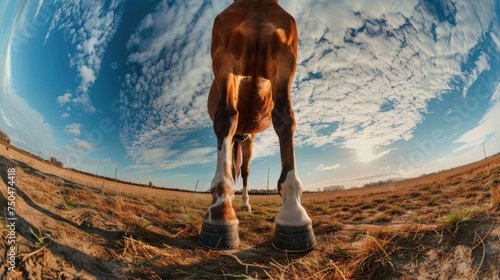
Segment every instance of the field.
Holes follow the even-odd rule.
[[[281,200],[277,195],[250,196],[253,213],[240,212],[241,197],[237,195],[234,204],[240,223],[241,247],[228,251],[216,251],[203,248],[196,242],[203,216],[212,199],[209,194],[181,192],[135,186],[91,176],[54,166],[0,144],[0,216],[0,252],[0,275],[5,275],[7,279],[500,279],[500,155],[459,168],[418,178],[380,186],[325,193],[306,193],[301,199],[312,219],[318,243],[312,251],[299,254],[288,254],[275,251],[271,244],[274,225],[273,221],[278,212]],[[11,180],[15,180],[17,191],[15,195],[15,231],[16,235],[15,272],[9,272],[10,233],[7,204],[12,198],[7,186]],[[14,174],[8,172],[9,168],[15,168]]]

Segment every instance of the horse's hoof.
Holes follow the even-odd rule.
[[[242,205],[241,208],[242,211],[251,212],[251,206],[249,205]]]
[[[238,232],[238,225],[216,225],[210,224],[203,222],[202,227],[199,238],[199,243],[204,246],[211,249],[224,250],[232,249],[237,247],[240,242]]]
[[[275,229],[274,239],[272,244],[275,249],[284,252],[295,253],[304,252],[312,249],[316,243],[316,239],[311,225],[301,226],[285,226],[276,224]]]

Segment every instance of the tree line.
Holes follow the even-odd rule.
[[[0,131],[0,141],[2,142],[6,142],[4,143],[10,144],[10,139],[6,132],[5,132],[1,130]]]

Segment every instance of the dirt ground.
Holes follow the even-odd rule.
[[[286,254],[273,249],[271,243],[275,219],[282,199],[277,195],[251,196],[252,214],[240,211],[241,197],[237,195],[234,204],[240,223],[239,229],[241,244],[239,248],[227,251],[207,250],[197,243],[202,218],[211,200],[210,194],[183,192],[143,187],[104,179],[57,167],[16,150],[0,145],[0,214],[2,218],[0,224],[0,279],[85,279],[500,279],[500,155],[463,167],[414,179],[381,186],[326,193],[307,193],[302,196],[303,204],[312,218],[318,244],[309,252],[298,254]],[[15,180],[15,193],[9,193],[9,185]],[[15,201],[14,209],[8,207],[9,201]],[[15,271],[9,271],[12,263]]]

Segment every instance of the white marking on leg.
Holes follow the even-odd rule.
[[[222,204],[224,200],[224,197],[222,196],[217,196],[216,202],[210,206],[209,205],[208,212],[208,220],[211,221],[212,221],[212,210],[213,208],[218,206]]]
[[[247,186],[243,186],[242,199],[242,208],[244,207],[250,211],[250,207],[249,200],[248,190]]]
[[[221,195],[223,196],[217,196],[216,202],[209,207],[208,210],[208,221],[212,223],[213,224],[218,224],[223,225],[221,224],[230,225],[238,225],[239,221],[237,219],[235,220],[220,220],[216,221],[212,220],[212,210],[216,207],[221,205],[227,200],[232,200],[232,198],[225,195]]]
[[[230,166],[232,162],[231,155],[230,147],[227,142],[227,138],[228,137],[224,138],[221,146],[221,150],[217,154],[217,163],[216,172],[211,184],[211,188],[213,188],[221,182],[225,182],[229,185],[234,187],[234,180],[228,176],[232,176]]]
[[[278,215],[275,220],[276,223],[285,226],[303,226],[311,224],[311,220],[307,213],[301,204],[300,199],[302,192],[302,184],[295,170],[290,170],[287,175],[285,180],[281,186],[281,195],[283,199],[283,203],[281,207]]]
[[[234,200],[234,181],[231,174],[230,165],[232,161],[231,156],[230,145],[228,145],[227,137],[223,139],[220,152],[218,150],[217,159],[217,163],[216,172],[211,184],[211,189],[215,188],[221,183],[222,183],[229,188],[229,193],[227,193],[220,195],[217,194],[215,203],[211,205],[208,209],[208,221],[219,224],[226,224],[231,225],[238,224],[238,220],[220,221],[212,221],[212,212],[216,207],[221,205],[227,200],[231,201]]]

